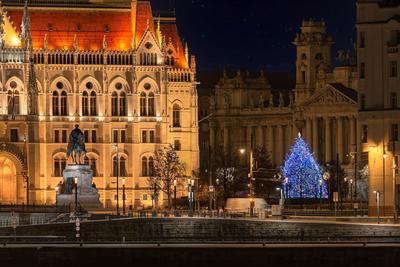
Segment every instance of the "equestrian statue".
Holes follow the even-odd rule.
[[[68,160],[72,155],[73,164],[77,165],[81,165],[81,158],[85,156],[87,152],[85,146],[85,140],[84,133],[79,129],[79,125],[75,125],[75,129],[73,130],[72,131],[69,137],[68,149],[67,154]]]

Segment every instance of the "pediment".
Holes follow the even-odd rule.
[[[304,106],[317,105],[319,106],[324,105],[324,106],[329,105],[357,105],[357,102],[352,99],[348,96],[338,90],[334,87],[330,85],[328,85],[323,88],[318,90],[307,100],[303,103]]]

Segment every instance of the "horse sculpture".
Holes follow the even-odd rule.
[[[85,148],[85,145],[84,140],[85,140],[83,132],[79,129],[79,125],[75,125],[75,129],[71,132],[69,139],[69,141],[67,155],[68,158],[72,156],[73,162],[73,163],[77,165],[81,165],[81,158],[85,156],[87,152]]]

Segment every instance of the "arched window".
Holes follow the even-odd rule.
[[[146,99],[146,95],[143,91],[140,96],[140,115],[143,116],[147,116]]]
[[[89,111],[88,98],[88,94],[85,90],[82,95],[82,115],[85,116],[89,116]]]
[[[17,90],[11,91],[12,90],[8,91],[7,102],[8,100],[8,114],[11,115],[11,114],[15,115],[19,114],[19,94]]]
[[[55,157],[53,163],[53,173],[54,177],[61,177],[63,176],[63,172],[66,167],[67,159],[63,157]]]
[[[119,172],[121,173],[118,175],[122,177],[126,176],[126,159],[124,157],[120,157],[119,164],[120,165],[119,168]]]
[[[112,95],[112,116],[118,116],[118,96],[116,92],[113,92]]]
[[[149,177],[153,177],[154,175],[154,161],[153,157],[150,157],[149,160],[148,165]]]
[[[154,98],[154,95],[151,91],[148,96],[148,116],[155,116]]]
[[[126,94],[123,92],[120,93],[119,104],[119,116],[126,116]]]
[[[53,116],[58,116],[59,114],[59,96],[57,91],[54,91],[53,93],[52,102],[53,112]]]
[[[121,177],[127,176],[126,175],[126,161],[125,157],[121,156],[119,156],[118,163],[117,162],[117,158],[115,155],[113,158],[113,176],[116,177],[118,172],[118,176]],[[119,166],[117,165],[119,162]]]
[[[90,116],[97,116],[97,99],[96,94],[93,90],[90,94]]]
[[[176,103],[173,107],[173,127],[180,128],[181,126],[181,117],[180,119],[181,113],[180,108]]]
[[[61,94],[60,105],[60,115],[63,116],[67,116],[67,94],[64,90]]]
[[[148,161],[146,157],[143,157],[142,160],[142,177],[147,177],[148,175]]]

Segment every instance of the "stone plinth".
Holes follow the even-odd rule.
[[[78,180],[77,187],[78,201],[78,205],[84,208],[88,209],[97,208],[101,207],[98,190],[93,186],[93,171],[89,165],[68,165],[65,169],[63,173],[64,182],[57,195],[57,205],[64,205],[74,207],[75,205],[75,178],[79,179]]]

